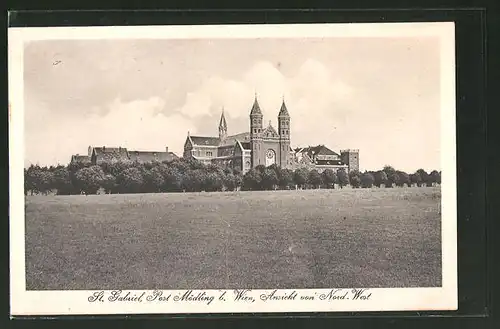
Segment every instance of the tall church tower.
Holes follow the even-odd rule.
[[[260,108],[259,104],[257,100],[257,95],[255,95],[255,99],[250,114],[250,130],[251,154],[252,154],[251,159],[252,163],[251,164],[253,168],[261,164],[265,164],[263,155],[263,143],[262,139],[263,115]]]
[[[227,137],[227,125],[224,113],[224,108],[222,108],[222,112],[219,125],[219,135],[220,143],[224,143]]]
[[[283,168],[288,168],[290,161],[290,116],[287,109],[285,102],[283,97],[283,101],[278,115],[278,128],[280,149],[279,154],[279,165]]]

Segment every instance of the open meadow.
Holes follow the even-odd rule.
[[[297,288],[360,287],[441,287],[441,195],[439,187],[407,188],[234,192],[65,196],[26,196],[26,290],[169,289]]]

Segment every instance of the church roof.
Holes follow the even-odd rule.
[[[93,151],[97,157],[98,156],[100,160],[107,161],[123,161],[128,160],[128,155],[127,150],[126,148],[118,147],[95,147],[94,146]]]
[[[212,137],[194,136],[190,136],[191,139],[194,144],[197,145],[202,146],[200,145],[213,146],[218,146],[220,142],[220,139],[217,137]]]
[[[251,110],[250,115],[262,115],[261,109],[256,96],[255,95],[255,99]]]
[[[178,158],[173,152],[165,152],[145,151],[129,151],[128,154],[129,154],[129,158],[131,161],[146,162],[151,162],[156,161],[161,162],[168,161],[172,161]]]
[[[295,150],[296,152],[305,153],[310,157],[312,157],[312,155],[334,155],[339,156],[337,153],[328,148],[324,145],[318,145],[311,147],[311,146],[304,148],[296,148]]]
[[[283,101],[278,116],[289,116],[287,117],[291,116],[289,115],[284,99]]]
[[[225,146],[234,145],[237,141],[244,142],[250,140],[250,134],[251,133],[247,132],[237,134],[228,136],[227,136],[223,142],[223,145],[221,145],[221,141],[219,137],[215,137],[193,136],[189,136],[192,141],[194,145],[201,146]]]
[[[88,155],[80,155],[76,154],[78,155],[72,155],[71,160],[71,162],[82,162],[80,163],[90,162],[90,159]]]
[[[233,144],[237,141],[243,142],[251,140],[250,139],[250,133],[248,132],[243,132],[245,133],[241,133],[233,135],[227,137],[224,144]]]

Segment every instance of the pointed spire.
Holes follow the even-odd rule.
[[[289,117],[290,116],[287,109],[285,102],[284,95],[283,96],[282,104],[278,115],[278,116],[287,117]]]
[[[224,107],[222,107],[222,111],[220,120],[219,129],[221,129],[221,128],[225,130],[227,129],[227,125],[224,113]]]
[[[255,97],[253,105],[251,111],[250,115],[262,115],[262,114],[257,98],[257,93],[255,93]]]

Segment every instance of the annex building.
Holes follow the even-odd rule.
[[[225,167],[236,168],[244,173],[253,168],[260,165],[269,166],[275,164],[282,168],[295,169],[301,167],[305,167],[309,169],[315,169],[321,172],[326,169],[338,170],[343,169],[350,171],[359,169],[359,150],[342,150],[339,155],[322,144],[312,147],[298,147],[294,149],[291,146],[291,136],[290,115],[284,100],[277,114],[278,124],[277,130],[269,120],[268,126],[263,125],[263,115],[256,96],[249,115],[249,131],[228,136],[228,126],[223,110],[220,119],[218,130],[218,136],[193,136],[188,132],[184,146],[183,157],[196,159],[206,164],[214,163]]]
[[[88,162],[94,165],[98,165],[105,162],[120,162],[129,161],[142,163],[155,162],[153,161],[162,162],[167,161],[169,162],[179,158],[172,152],[168,152],[168,147],[166,147],[165,151],[139,151],[127,150],[127,148],[119,147],[105,147],[107,146],[97,147],[89,146],[87,155],[82,155],[76,154],[71,157],[71,162]]]

